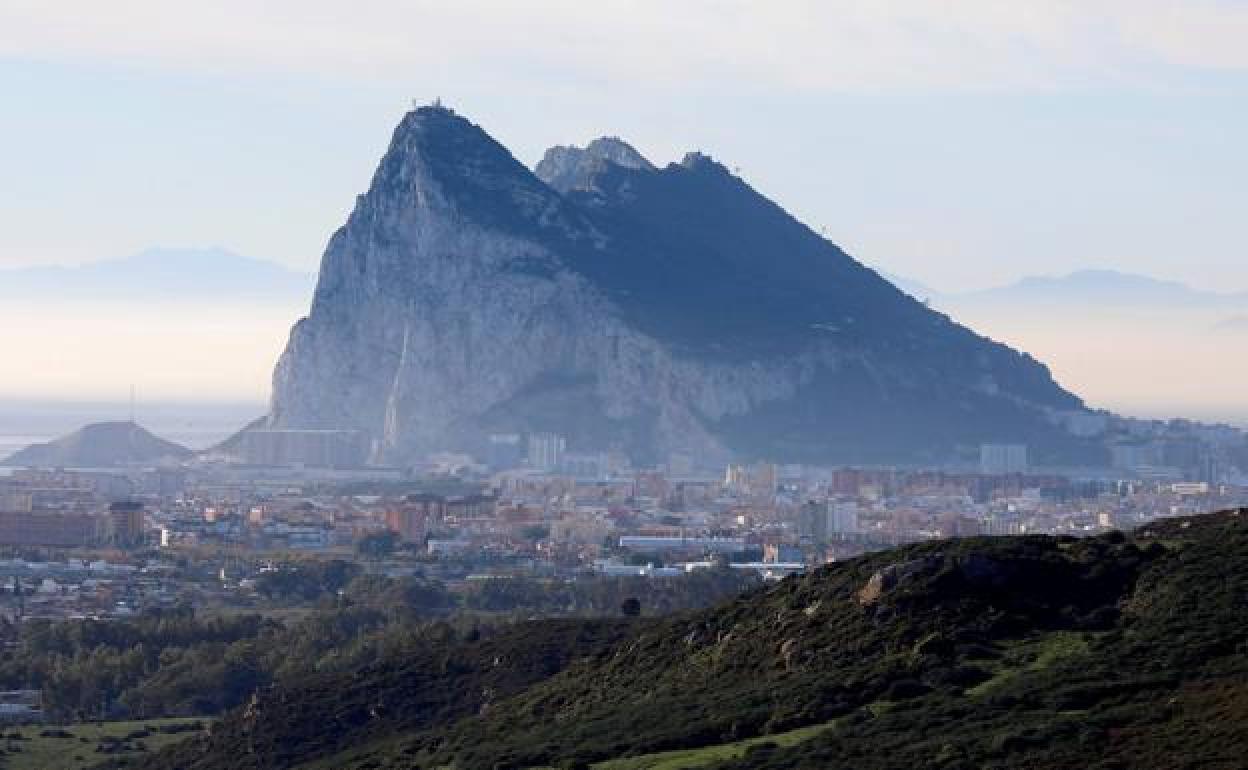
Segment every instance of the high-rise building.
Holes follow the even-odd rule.
[[[145,532],[144,515],[144,507],[142,503],[126,501],[112,503],[109,508],[103,539],[110,544],[120,546],[130,546],[142,544]]]
[[[981,472],[988,475],[1023,473],[1028,471],[1028,447],[1023,444],[993,443],[985,443],[980,446],[980,464]]]
[[[535,433],[529,435],[527,461],[529,466],[535,469],[545,471],[553,471],[560,468],[566,447],[566,441],[564,437],[553,433]]]
[[[36,512],[0,512],[0,545],[77,547],[97,544],[100,539],[100,517],[85,513]]]
[[[403,542],[421,542],[428,533],[431,523],[439,522],[443,519],[445,510],[445,499],[439,496],[428,494],[409,495],[399,504],[386,511],[387,528],[399,534],[400,538]]]
[[[495,470],[503,470],[519,466],[525,458],[524,446],[521,435],[516,433],[501,433],[488,435],[485,463]]]
[[[818,501],[812,500],[804,503],[798,514],[797,528],[799,537],[813,543],[822,543],[828,541],[829,505],[828,501]]]
[[[829,518],[828,529],[830,533],[841,534],[855,533],[859,531],[858,507],[856,502],[850,501],[846,502],[835,502],[830,504],[828,514]]]
[[[33,508],[33,496],[30,492],[15,485],[0,485],[0,511],[17,512],[30,512]]]
[[[334,430],[255,429],[245,431],[242,435],[241,453],[245,462],[256,465],[275,466],[339,467],[358,467],[364,464],[367,458],[369,446],[367,434],[357,430]]]

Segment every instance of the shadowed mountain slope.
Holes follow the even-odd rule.
[[[1113,533],[1086,539],[1028,536],[931,542],[862,557],[746,594],[713,610],[624,622],[530,622],[487,640],[463,639],[380,670],[260,694],[204,737],[152,758],[145,767],[435,767],[464,768],[599,767],[605,770],[664,766],[765,768],[1032,767],[1237,767],[1248,745],[1248,510],[1154,523],[1132,534]],[[422,705],[450,698],[461,704],[451,709]]]

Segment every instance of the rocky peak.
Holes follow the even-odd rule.
[[[549,206],[554,198],[538,179],[504,147],[475,124],[446,107],[426,106],[408,112],[395,130],[390,147],[383,158],[366,197],[394,204],[438,208],[452,208],[460,215],[469,213],[489,218],[504,211],[519,210],[534,216]]]
[[[476,125],[447,109],[427,106],[404,116],[366,194],[326,248],[312,312],[297,324],[275,374],[270,426],[368,431],[384,461],[405,461],[435,451],[485,452],[492,433],[555,432],[581,452],[621,447],[632,457],[654,463],[672,452],[695,454],[711,465],[735,453],[792,462],[871,461],[911,457],[938,458],[988,440],[1016,440],[1066,449],[1044,410],[1081,406],[1038,363],[952,323],[900,292],[701,152],[659,170],[619,138],[597,139],[585,147],[552,147],[534,173]]]
[[[652,171],[655,167],[632,146],[617,137],[602,137],[592,141],[584,148],[573,146],[556,146],[549,149],[535,168],[536,175],[549,186],[563,194],[576,190],[593,190],[595,178],[612,165],[630,169]]]
[[[685,154],[680,163],[679,166],[692,171],[711,171],[726,174],[730,173],[728,169],[722,164],[717,161],[711,156],[699,151],[692,151]]]

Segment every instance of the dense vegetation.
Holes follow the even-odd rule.
[[[490,627],[533,615],[618,616],[626,600],[636,599],[647,614],[708,605],[740,591],[752,582],[751,577],[726,570],[709,571],[685,579],[597,578],[573,582],[506,579],[479,581],[456,593],[437,581],[362,575],[358,566],[346,562],[308,560],[260,575],[256,590],[279,608],[294,603],[312,607],[298,619],[283,622],[260,614],[199,616],[187,605],[126,620],[29,621],[0,628],[7,645],[0,655],[0,689],[38,688],[43,690],[45,707],[56,720],[149,718],[159,716],[211,716],[243,703],[260,687],[297,682],[317,672],[353,671],[389,658],[403,658],[417,649],[468,634],[489,635]]]
[[[1248,510],[1156,523],[1129,536],[1118,533],[1083,540],[1037,536],[934,542],[855,559],[742,596],[714,609],[648,620],[524,622],[487,636],[471,634],[413,645],[408,656],[263,692],[207,735],[155,756],[146,767],[224,768],[269,766],[514,768],[535,767],[649,767],[651,754],[686,749],[678,765],[747,768],[996,767],[1241,767],[1248,740]]]

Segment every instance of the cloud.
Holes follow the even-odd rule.
[[[210,3],[170,3],[160,0],[63,1],[7,0],[0,10],[0,55],[42,60],[87,59],[214,71],[267,71],[355,79],[404,80],[420,73],[425,81],[542,79],[556,86],[561,82],[722,83],[793,89],[1056,87],[1097,81],[1152,80],[1164,69],[1248,69],[1248,5],[1210,0],[1012,0],[961,0],[957,2],[878,0],[747,2],[743,0],[689,0],[682,3],[548,0],[529,2],[341,2],[337,0],[218,1]]]

